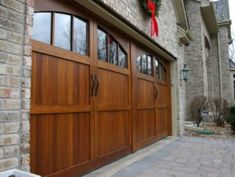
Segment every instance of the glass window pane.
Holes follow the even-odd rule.
[[[118,64],[117,59],[117,44],[115,40],[114,42],[114,40],[110,35],[109,37],[109,63],[117,65]]]
[[[141,72],[141,58],[140,55],[137,59],[136,63],[137,71],[140,72]]]
[[[147,73],[148,75],[152,75],[152,59],[149,55],[147,58]]]
[[[127,60],[127,56],[122,48],[119,46],[118,51],[119,65],[119,66],[127,68],[128,67]]]
[[[156,72],[156,78],[159,79],[159,64],[158,60],[155,60],[155,64]]]
[[[78,53],[82,55],[87,55],[87,48],[88,40],[87,27],[87,23],[75,17],[74,16],[74,21],[73,42],[73,51]]]
[[[106,61],[107,59],[107,34],[103,31],[98,29],[97,32],[97,44],[98,50],[97,48],[98,52],[98,59]]]
[[[71,49],[71,17],[70,15],[60,14],[56,13],[55,16],[54,39],[54,44],[55,46],[69,50]]]
[[[49,44],[51,43],[51,13],[35,13],[34,15],[33,32],[32,38],[39,41]]]
[[[143,74],[147,74],[147,56],[146,55],[142,55],[142,72]]]

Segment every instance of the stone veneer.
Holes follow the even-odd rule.
[[[19,168],[25,170],[29,170],[29,119],[30,99],[31,55],[31,50],[30,37],[32,29],[32,21],[33,9],[31,6],[33,5],[31,0],[0,0],[0,78],[0,171],[12,168]]]
[[[232,94],[233,96],[232,91],[233,93],[231,86],[230,74],[229,61],[229,55],[228,50],[229,52],[229,45],[228,47],[229,42],[228,33],[228,27],[226,26],[219,26],[219,35],[220,45],[221,59],[221,63],[222,87],[222,98],[226,99],[230,104],[233,101]]]
[[[195,96],[201,96],[223,98],[230,102],[231,102],[232,93],[229,66],[229,58],[228,54],[229,40],[229,29],[228,24],[220,25],[221,20],[229,21],[229,16],[228,12],[216,13],[219,31],[218,34],[209,35],[205,24],[202,18],[200,11],[201,5],[201,1],[192,0],[188,0],[186,4],[186,8],[188,16],[190,28],[194,39],[192,43],[189,47],[186,47],[185,54],[185,58],[187,58],[188,63],[190,70],[190,78],[188,84],[186,85],[187,105],[187,119],[190,119],[190,104],[192,100]],[[224,0],[225,4],[221,1],[215,5],[217,10],[220,9],[218,4],[223,7],[222,9],[226,9],[227,0]],[[207,50],[205,43],[205,36],[210,44],[209,55],[207,55]],[[219,38],[219,44],[218,41],[218,36]]]
[[[195,96],[204,95],[205,91],[204,70],[205,66],[204,68],[203,66],[205,62],[204,53],[203,54],[204,50],[203,40],[204,42],[203,34],[205,29],[204,26],[203,21],[200,10],[201,4],[199,1],[189,0],[190,1],[186,1],[186,8],[188,16],[189,23],[193,38],[193,41],[190,46],[186,47],[185,50],[185,57],[187,61],[188,66],[190,70],[189,77],[189,79],[186,85],[187,110],[187,119],[190,119],[190,106],[189,106],[192,100]],[[205,34],[207,34],[206,31]]]

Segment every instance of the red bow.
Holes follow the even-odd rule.
[[[154,36],[155,33],[157,37],[158,35],[158,30],[159,32],[158,28],[158,25],[157,20],[155,16],[156,12],[156,8],[157,8],[155,3],[153,2],[151,1],[153,0],[148,0],[147,2],[147,6],[151,13],[151,36]]]

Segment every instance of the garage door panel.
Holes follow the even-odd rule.
[[[138,79],[137,82],[137,88],[136,86],[137,92],[137,98],[138,96],[137,102],[137,106],[151,106],[155,104],[154,99],[154,82],[146,80],[140,79]]]
[[[89,130],[90,128],[89,123],[90,117],[89,113],[76,113],[72,114],[52,114],[32,115],[31,120],[31,124],[35,125],[33,132],[30,134],[33,139],[32,144],[33,152],[32,157],[33,155],[36,165],[32,170],[37,173],[38,171],[42,175],[47,175],[54,172],[65,169],[73,165],[80,164],[89,160],[90,158],[90,144],[89,140],[90,136]]]
[[[138,110],[137,115],[136,119],[135,117],[136,124],[137,138],[137,142],[145,141],[149,139],[154,137],[155,135],[155,115],[154,110]]]
[[[100,106],[109,105],[129,105],[129,76],[124,74],[115,72],[110,70],[107,70],[99,68],[97,72],[97,76],[99,83],[99,87],[97,99],[97,104],[98,102]]]
[[[38,82],[33,82],[32,87],[32,104],[41,105],[63,105],[70,104],[68,105],[77,104],[89,104],[90,102],[89,94],[90,84],[89,74],[90,72],[90,66],[83,64],[65,60],[60,58],[46,55],[34,52],[33,55],[33,71],[32,75],[34,80]]]
[[[129,126],[130,120],[129,115],[129,111],[119,111],[113,112],[101,112],[97,113],[97,117],[95,121],[96,123],[96,134],[95,132],[96,140],[96,146],[97,156],[100,157],[116,152],[129,147],[130,146],[129,141],[129,133],[130,131]]]

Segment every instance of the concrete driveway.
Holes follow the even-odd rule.
[[[161,141],[136,153],[131,155],[111,164],[89,174],[85,177],[235,177],[235,139],[231,138],[229,139],[217,139],[195,138],[189,137],[173,138],[173,137]]]

